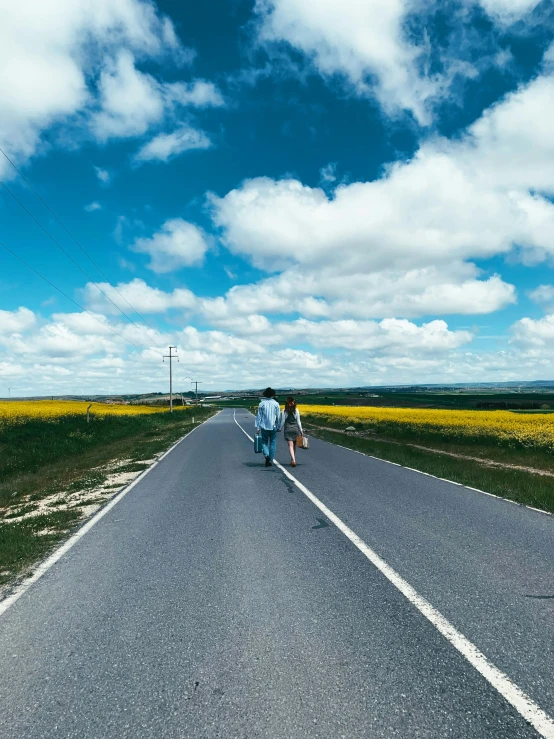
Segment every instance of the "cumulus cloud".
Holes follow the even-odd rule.
[[[171,133],[167,134],[159,134],[141,148],[137,153],[135,159],[138,163],[155,160],[164,162],[189,150],[202,149],[206,149],[210,147],[212,143],[208,136],[203,132],[188,126],[183,126]]]
[[[512,342],[521,346],[528,347],[545,348],[550,354],[554,354],[554,348],[553,344],[554,336],[554,314],[549,314],[540,319],[536,320],[526,317],[519,320],[511,327],[512,335]]]
[[[184,106],[204,107],[224,104],[214,84],[203,80],[165,83],[138,68],[143,63],[171,60],[174,65],[184,65],[192,59],[193,52],[183,47],[169,18],[160,13],[151,0],[97,0],[93,3],[82,0],[24,0],[16,5],[0,0],[3,21],[0,27],[0,66],[3,72],[0,82],[0,144],[16,162],[24,162],[41,148],[42,133],[52,127],[62,125],[82,136],[91,131],[101,142],[114,137],[141,136],[153,126],[160,125]],[[97,176],[104,183],[109,182],[109,173],[96,167]],[[0,164],[0,175],[5,165]]]
[[[515,287],[504,282],[498,275],[478,280],[479,271],[472,264],[456,263],[455,264],[404,271],[398,270],[371,271],[352,274],[330,269],[319,269],[315,266],[289,269],[277,277],[268,278],[255,284],[235,286],[219,298],[204,298],[199,301],[199,309],[207,319],[220,326],[231,325],[234,318],[258,313],[271,314],[284,314],[297,313],[310,318],[337,318],[344,317],[367,318],[381,318],[389,316],[402,316],[412,318],[428,315],[464,314],[470,315],[491,313],[515,302]]]
[[[474,263],[499,255],[514,255],[526,264],[535,264],[554,256],[554,147],[547,123],[554,115],[554,76],[547,72],[494,105],[456,141],[436,137],[424,143],[410,161],[393,163],[379,180],[341,185],[329,193],[292,179],[257,178],[246,182],[223,197],[210,196],[214,220],[227,247],[263,270],[282,272],[254,286],[237,286],[222,299],[205,303],[206,314],[226,320],[247,306],[257,313],[297,310],[309,317],[378,317],[395,316],[412,317],[450,313],[489,313],[516,301],[515,289],[498,275],[486,275]]]
[[[100,140],[118,137],[139,136],[146,132],[151,125],[161,120],[164,113],[164,103],[159,84],[153,77],[136,69],[134,55],[128,50],[122,50],[112,65],[102,71],[99,82],[100,110],[93,120],[93,129]]]
[[[165,221],[160,231],[149,238],[140,238],[136,240],[131,248],[135,252],[148,254],[150,258],[148,268],[159,274],[170,272],[188,266],[195,266],[201,264],[210,245],[208,236],[199,227],[180,218]]]
[[[197,303],[196,296],[189,290],[185,288],[177,288],[170,293],[152,287],[138,277],[128,283],[120,283],[113,287],[108,283],[88,283],[83,290],[83,295],[87,307],[94,311],[119,315],[119,312],[115,306],[120,306],[126,313],[129,305],[137,308],[140,314],[160,314],[172,309],[189,310],[194,309]],[[114,302],[112,304],[106,299],[106,295]]]
[[[24,332],[35,326],[36,322],[35,314],[29,309],[21,306],[18,310],[12,311],[0,310],[0,336],[10,336],[8,335]]]
[[[309,321],[304,318],[296,321],[278,324],[271,329],[287,343],[292,341],[308,343],[315,348],[323,349],[332,348],[341,348],[353,350],[359,353],[364,352],[392,354],[396,355],[429,354],[436,358],[442,353],[471,342],[473,335],[466,330],[450,331],[445,321],[437,320],[419,325],[404,319],[385,319],[379,322],[346,320],[336,321]]]
[[[191,83],[160,83],[151,75],[140,71],[136,68],[134,55],[129,50],[122,50],[109,68],[104,69],[101,75],[99,84],[100,100],[100,110],[92,123],[98,137],[102,140],[115,137],[139,136],[147,131],[153,123],[159,123],[168,111],[178,106],[191,106],[201,108],[222,106],[225,102],[214,84],[199,79]],[[181,144],[180,152],[188,148],[206,148],[207,137],[191,128],[183,127],[173,135]],[[163,146],[161,142],[165,137],[160,136],[157,145],[159,151]],[[160,156],[147,158],[168,158]]]
[[[324,76],[342,74],[359,93],[367,94],[369,78],[373,76],[377,79],[376,93],[381,103],[388,110],[400,107],[411,110],[421,119],[426,118],[424,102],[434,91],[434,84],[418,74],[417,65],[423,51],[410,43],[404,36],[402,26],[408,7],[407,0],[347,0],[341,4],[331,3],[306,2],[302,0],[259,0],[255,7],[261,19],[260,38],[262,42],[284,41],[311,57],[317,69]]]
[[[438,43],[429,43],[429,13],[433,11],[433,5],[423,0],[344,0],[340,3],[299,0],[257,0],[255,7],[259,20],[258,39],[263,44],[284,43],[305,55],[324,78],[341,77],[356,94],[363,96],[374,95],[387,113],[394,114],[402,110],[410,111],[422,125],[430,123],[433,102],[448,95],[453,80],[458,76],[474,77],[478,72],[467,56],[467,43],[461,44],[459,48],[443,50],[439,71],[430,73]],[[449,6],[449,13],[460,12],[460,24],[467,22],[462,13],[481,5],[494,21],[503,24],[522,18],[539,4],[539,0],[460,0],[459,4]],[[415,40],[412,19],[416,20],[428,31]]]
[[[444,157],[437,161],[413,164],[381,181],[339,187],[333,197],[295,181],[254,180],[221,199],[213,198],[215,222],[223,229],[223,241],[233,252],[246,256],[259,268],[283,270],[283,274],[252,287],[234,287],[225,300],[229,308],[272,312],[301,310],[320,315],[410,316],[451,313],[488,313],[515,301],[515,289],[496,275],[483,280],[474,265],[463,260],[488,257],[509,251],[523,220],[512,199],[477,189],[472,193],[471,183]],[[206,304],[207,311],[219,306]]]
[[[420,323],[396,319],[378,321],[279,321],[269,326],[264,317],[242,318],[243,326],[222,330],[202,330],[186,324],[180,329],[155,334],[144,328],[131,326],[122,319],[92,308],[95,314],[58,312],[38,323],[23,309],[2,317],[1,325],[16,330],[0,336],[0,376],[17,380],[17,394],[64,393],[79,391],[85,393],[159,390],[167,387],[167,367],[162,364],[162,350],[155,344],[176,344],[183,363],[175,368],[174,387],[177,391],[190,385],[185,375],[202,376],[206,389],[261,387],[269,382],[280,387],[365,385],[398,383],[525,379],[538,379],[551,376],[554,365],[554,316],[538,322],[525,318],[513,325],[513,347],[499,352],[479,353],[468,347],[473,335],[466,330],[452,330],[442,319]],[[141,295],[157,303],[151,308],[160,311],[170,297],[176,306],[188,301],[176,292],[162,295],[139,281],[132,281],[128,296],[139,300]],[[143,349],[127,345],[122,335]]]

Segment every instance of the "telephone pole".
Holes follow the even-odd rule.
[[[165,358],[169,358],[170,374],[170,413],[172,412],[173,408],[172,383],[172,363],[173,359],[179,360],[176,354],[172,354],[172,350],[178,348],[175,346],[169,346],[169,355],[164,355],[163,360],[165,363]]]
[[[196,401],[196,405],[198,405],[198,384],[202,384],[202,382],[196,381],[190,381],[195,384]]]

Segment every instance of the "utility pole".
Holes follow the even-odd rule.
[[[178,348],[175,346],[169,346],[169,355],[164,355],[163,360],[165,363],[165,358],[169,358],[170,374],[170,413],[172,412],[173,408],[172,383],[172,360],[175,359],[179,360],[177,356],[172,354],[172,350]]]
[[[196,401],[196,405],[198,405],[198,384],[202,384],[202,382],[197,381],[193,380],[195,381],[190,381],[195,384]]]

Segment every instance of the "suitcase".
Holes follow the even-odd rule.
[[[298,448],[303,449],[309,449],[309,441],[308,437],[304,435],[302,436],[298,435],[296,439],[296,444]]]
[[[259,434],[255,436],[254,443],[254,449],[255,453],[262,453],[263,449],[262,437]]]

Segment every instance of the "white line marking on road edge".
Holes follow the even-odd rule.
[[[32,575],[21,583],[10,595],[0,602],[0,617],[36,582],[100,520],[138,484],[142,479],[191,434],[210,419],[207,419],[195,427],[173,445],[154,462],[101,509],[74,534],[48,557],[45,561],[40,564]]]
[[[445,478],[439,477],[429,473],[409,467],[372,455],[332,442],[327,442],[345,450],[388,464],[400,467],[447,483],[465,488],[497,499],[501,501],[511,503],[517,506],[541,513],[548,516],[554,516],[552,512],[541,509],[531,506],[479,489]]]
[[[448,641],[497,691],[544,739],[554,739],[554,720],[500,670],[472,643],[410,585],[304,485],[291,474],[278,462],[274,461],[276,465],[306,496],[366,557]],[[234,413],[235,423],[253,443],[253,439],[238,422]]]

